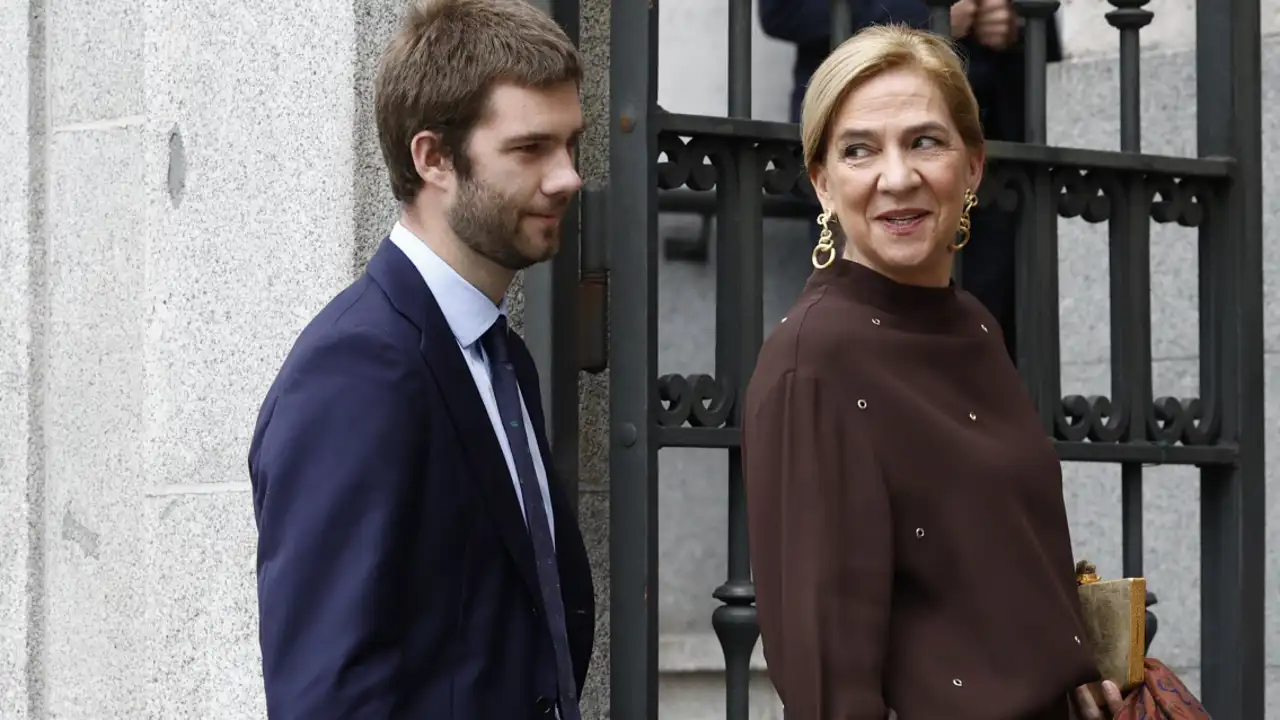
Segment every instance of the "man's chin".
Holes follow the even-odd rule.
[[[536,251],[525,254],[525,257],[529,265],[533,265],[552,260],[558,252],[558,244],[556,245],[541,247]]]
[[[559,224],[546,230],[541,229],[525,234],[525,243],[521,250],[521,254],[534,263],[544,262],[553,258],[558,252],[560,245]]]
[[[518,272],[534,265],[550,260],[557,254],[559,247],[558,239],[554,242],[550,243],[534,241],[528,241],[525,246],[520,248],[514,253],[498,258],[492,258],[502,266],[514,272]]]

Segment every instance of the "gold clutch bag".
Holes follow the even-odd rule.
[[[1144,679],[1146,623],[1146,584],[1144,578],[1127,578],[1105,581],[1099,579],[1094,565],[1083,559],[1076,566],[1077,584],[1087,639],[1093,649],[1097,665],[1102,678],[1113,682],[1125,693],[1142,684]],[[1101,699],[1099,688],[1093,687],[1094,695]]]

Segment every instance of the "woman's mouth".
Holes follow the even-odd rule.
[[[901,210],[880,214],[877,219],[889,233],[897,235],[907,235],[918,229],[929,214],[927,211],[915,209]]]

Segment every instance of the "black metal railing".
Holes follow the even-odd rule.
[[[1228,0],[1199,4],[1196,31],[1199,158],[1141,154],[1138,31],[1152,19],[1145,0],[1112,0],[1107,19],[1120,31],[1121,150],[1110,152],[1048,146],[1046,123],[1046,20],[1060,6],[1058,0],[1013,0],[1025,26],[1027,143],[990,143],[980,202],[1017,213],[1021,219],[1017,256],[1018,368],[1062,460],[1113,463],[1122,466],[1124,575],[1142,574],[1142,466],[1191,464],[1201,469],[1202,698],[1216,719],[1241,720],[1262,717],[1264,697],[1264,521],[1259,0]],[[739,404],[762,340],[762,217],[816,209],[803,166],[797,126],[750,119],[751,0],[730,0],[728,118],[666,113],[656,106],[658,2],[614,1],[611,23],[611,167],[609,192],[611,487],[611,716],[616,720],[651,720],[657,717],[657,449],[664,447],[720,448],[728,453],[729,559],[725,580],[712,593],[721,603],[710,619],[725,651],[727,716],[731,720],[748,718],[749,661],[757,638],[738,441]],[[710,213],[717,219],[715,372],[657,376],[657,214],[661,208]],[[1110,227],[1112,395],[1063,394],[1059,340],[1058,220],[1065,217]],[[1150,222],[1199,230],[1201,395],[1197,398],[1152,397]],[[949,32],[949,0],[929,0],[935,31]],[[849,28],[847,7],[835,4],[833,26]]]

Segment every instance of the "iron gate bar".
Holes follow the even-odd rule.
[[[1023,183],[1020,212],[1019,242],[1015,245],[1015,322],[1017,333],[1017,368],[1037,409],[1046,434],[1053,436],[1061,389],[1060,361],[1058,212],[1051,167],[1039,166],[1028,170],[1019,180]],[[1013,0],[1014,9],[1023,22],[1024,66],[1025,142],[1034,145],[1047,145],[1047,19],[1058,7],[1058,0]],[[983,189],[989,189],[995,177],[984,175]]]
[[[925,0],[925,4],[929,7],[929,29],[934,33],[946,37],[951,37],[950,8],[954,0]]]
[[[1120,397],[1118,401],[1121,411],[1144,421],[1128,423],[1127,443],[1146,441],[1153,391],[1151,374],[1152,354],[1150,316],[1151,305],[1149,196],[1141,192],[1143,178],[1134,178],[1116,217],[1110,224],[1111,338],[1111,387]],[[1118,8],[1106,14],[1107,21],[1119,30],[1120,96],[1120,148],[1122,152],[1137,153],[1141,151],[1141,99],[1139,30],[1151,22],[1154,14],[1141,8],[1148,0],[1111,1]],[[1122,503],[1122,572],[1125,577],[1144,576],[1143,509],[1143,467],[1130,461],[1121,465]]]
[[[716,376],[729,383],[739,397],[744,394],[763,338],[762,253],[761,165],[752,148],[742,148],[740,153],[720,157],[717,200],[719,217],[716,262]],[[722,646],[725,662],[726,716],[747,718],[749,708],[750,658],[759,635],[756,619],[755,595],[749,560],[743,468],[740,447],[728,448],[728,555],[727,580],[711,594],[722,603],[712,614],[712,626]],[[728,113],[732,118],[751,118],[751,37],[753,26],[752,0],[729,0],[729,66]],[[734,405],[727,422],[734,427],[740,426],[740,408]]]
[[[609,441],[610,503],[610,717],[614,720],[656,720],[658,716],[658,638],[657,595],[658,591],[657,444],[651,441],[657,349],[657,184],[655,156],[657,133],[652,120],[656,109],[658,1],[612,0],[610,24],[610,98],[608,211],[610,291],[616,300],[609,303],[610,433]]]
[[[852,34],[852,14],[850,6],[847,2],[836,1],[831,3],[831,49],[833,50]]]
[[[1196,3],[1198,153],[1234,156],[1239,164],[1234,185],[1212,228],[1201,229],[1201,343],[1221,350],[1212,363],[1201,363],[1202,385],[1213,382],[1222,389],[1224,435],[1238,441],[1241,449],[1238,466],[1206,468],[1201,472],[1202,674],[1206,705],[1216,717],[1250,719],[1264,716],[1265,668],[1265,440],[1262,293],[1262,159],[1260,17],[1259,0],[1227,0],[1225,12],[1221,1]]]

